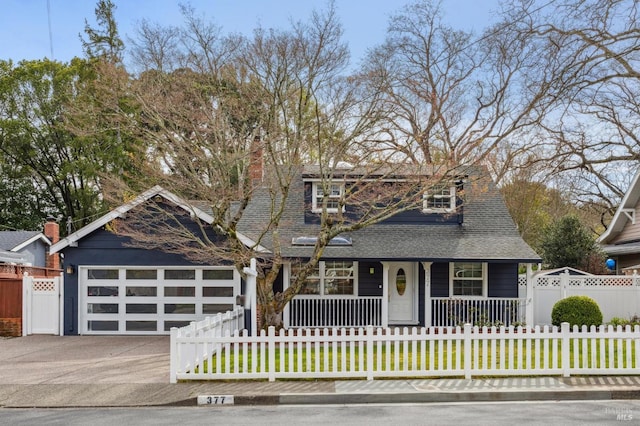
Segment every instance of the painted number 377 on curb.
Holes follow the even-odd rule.
[[[234,395],[200,395],[197,399],[198,405],[234,405]]]

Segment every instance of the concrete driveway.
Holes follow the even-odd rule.
[[[92,384],[125,383],[134,384],[169,383],[169,336],[61,336],[34,335],[25,337],[9,338],[0,338],[0,384]]]

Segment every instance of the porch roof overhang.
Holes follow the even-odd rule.
[[[327,246],[321,256],[325,259],[398,260],[444,262],[459,261],[510,263],[539,263],[542,259],[517,235],[498,235],[488,232],[471,232],[456,225],[414,225],[410,226],[396,225],[387,225],[367,228],[351,233],[352,244],[348,246]],[[311,257],[314,248],[309,246],[296,246],[289,244],[282,247],[283,256],[288,258]]]

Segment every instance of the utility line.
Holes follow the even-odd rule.
[[[51,17],[50,4],[50,0],[47,0],[47,12],[48,22],[49,36],[50,48],[51,60],[54,60],[53,42],[52,33]]]

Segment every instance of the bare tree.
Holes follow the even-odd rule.
[[[380,92],[384,98],[386,114],[391,119],[384,125],[384,137],[377,145],[402,152],[415,162],[463,164],[476,164],[493,160],[498,149],[507,154],[502,160],[511,161],[532,149],[532,139],[523,137],[540,122],[546,112],[546,106],[542,101],[550,90],[549,84],[527,84],[529,75],[536,66],[537,55],[532,52],[525,38],[507,30],[507,24],[500,24],[488,29],[481,37],[451,28],[444,23],[439,3],[419,1],[407,6],[391,18],[386,42],[370,52],[362,78],[369,82],[372,91]],[[495,170],[509,166],[494,165]]]
[[[146,20],[142,20],[139,24],[134,37],[128,39],[131,46],[130,56],[135,67],[141,72],[152,70],[156,70],[162,72],[170,72],[176,69],[179,60],[178,55],[179,48],[178,44],[179,40],[179,32],[178,28],[161,26],[150,22]]]
[[[151,143],[152,148],[142,153],[147,158],[149,183],[157,183],[210,212],[212,230],[204,223],[197,229],[185,225],[177,211],[149,204],[152,210],[129,216],[115,227],[119,233],[133,237],[139,245],[180,253],[200,262],[231,261],[241,270],[253,256],[259,258],[259,303],[265,325],[281,325],[281,314],[285,306],[302,288],[331,240],[337,236],[381,221],[401,211],[422,206],[424,187],[449,177],[446,169],[436,171],[396,160],[396,152],[364,149],[375,139],[385,115],[379,105],[380,97],[366,89],[360,80],[345,77],[349,56],[334,8],[330,6],[325,12],[314,12],[308,22],[293,22],[289,30],[256,29],[252,38],[220,37],[216,27],[188,17],[182,43],[198,54],[186,55],[187,63],[169,73],[149,69],[130,84],[138,112],[126,116],[135,121],[140,137]],[[294,223],[287,213],[291,203],[301,203],[302,173],[304,164],[313,164],[322,192],[319,223],[314,229],[315,244],[309,258],[303,259],[295,279],[285,291],[277,293],[272,289],[284,262],[281,231]],[[337,201],[330,197],[336,184],[345,185]],[[256,203],[261,204],[260,217],[247,218],[247,212],[255,210]],[[255,174],[257,162],[263,165],[264,174]],[[348,205],[352,214],[343,213],[342,207]]]
[[[603,224],[610,218],[638,166],[640,147],[638,138],[640,122],[640,105],[636,96],[640,88],[640,30],[638,4],[632,0],[589,0],[575,1],[557,0],[543,3],[532,1],[511,1],[504,5],[506,20],[511,23],[511,30],[528,39],[531,46],[546,46],[552,55],[540,56],[538,66],[532,70],[537,74],[551,67],[555,68],[554,98],[549,98],[550,112],[540,126],[540,134],[548,143],[538,158],[546,164],[549,172],[564,176],[578,203],[600,206]]]

